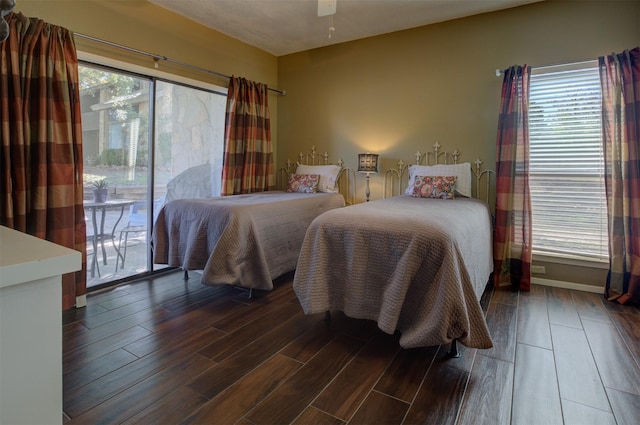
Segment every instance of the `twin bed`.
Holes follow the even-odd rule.
[[[374,320],[380,329],[390,334],[400,330],[400,345],[404,348],[439,345],[452,343],[452,355],[456,355],[455,341],[474,348],[491,348],[492,342],[479,301],[486,287],[493,268],[492,253],[492,220],[488,203],[472,197],[472,168],[470,163],[458,164],[456,151],[450,164],[436,163],[441,156],[435,144],[434,165],[413,165],[408,167],[408,181],[402,194],[323,213],[311,223],[302,246],[293,283],[294,290],[305,313],[310,314],[339,310],[354,318]],[[489,173],[479,171],[479,162],[476,166],[476,192],[480,185],[480,177],[490,178]],[[399,170],[395,172],[403,188],[403,173],[407,170],[401,162]]]
[[[328,153],[318,154],[313,146],[308,154],[300,153],[298,162],[294,165],[289,161],[278,173],[280,190],[241,195],[184,199],[176,199],[166,203],[160,211],[156,220],[152,237],[154,263],[183,268],[186,273],[191,270],[202,271],[201,283],[205,285],[229,284],[249,289],[265,290],[273,290],[273,280],[296,268],[298,256],[307,228],[314,218],[328,210],[345,206],[345,197],[339,190],[349,192],[349,170],[344,168],[341,160],[335,165],[328,163]]]
[[[305,193],[299,186],[327,183],[308,174],[319,169],[300,167],[289,177],[288,188],[297,191],[230,196],[225,198],[174,201],[164,206],[158,217],[153,237],[155,262],[190,270],[203,270],[202,284],[231,284],[249,288],[271,290],[276,277],[295,269],[293,287],[305,314],[312,314],[340,310],[350,317],[376,321],[380,329],[388,333],[401,332],[400,345],[405,348],[438,345],[459,342],[472,348],[490,348],[492,343],[479,301],[492,273],[492,221],[488,203],[471,197],[472,168],[469,163],[457,164],[457,151],[451,156],[452,162],[447,164],[447,154],[439,152],[437,143],[433,154],[434,164],[406,166],[400,161],[398,169],[391,170],[403,187],[407,172],[409,182],[404,193],[383,199],[346,207],[343,195],[337,192]],[[476,192],[482,176],[488,175],[476,165]],[[423,159],[429,164],[429,153]],[[422,158],[418,152],[416,163]]]

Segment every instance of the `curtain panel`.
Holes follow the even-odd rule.
[[[599,66],[602,91],[602,117],[603,147],[605,166],[605,183],[608,213],[609,243],[609,269],[605,289],[605,296],[622,304],[640,302],[640,47],[617,54],[599,57]]]
[[[513,66],[505,71],[502,87],[496,146],[496,221],[493,246],[494,256],[494,286],[509,284],[515,289],[526,291],[530,290],[532,251],[532,223],[531,202],[529,188],[529,149],[528,116],[530,67]]]
[[[68,309],[76,305],[76,298],[86,295],[86,232],[83,204],[83,175],[81,125],[78,78],[78,61],[72,33],[67,29],[49,24],[37,18],[28,18],[19,13],[11,13],[6,17],[10,31],[8,39],[1,43],[0,104],[1,145],[0,224],[81,252],[83,257],[81,271],[62,276],[63,309]]]
[[[250,81],[237,77],[232,77],[229,84],[225,117],[225,142],[222,177],[222,195],[242,194],[265,191],[275,186],[275,172],[274,172],[267,85]]]

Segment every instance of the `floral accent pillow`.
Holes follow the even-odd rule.
[[[421,165],[409,165],[409,179],[406,191],[407,195],[412,196],[415,183],[415,176],[457,176],[456,187],[456,195],[472,198],[472,168],[470,163],[467,162],[458,164],[437,164],[429,166]]]
[[[312,193],[316,193],[320,179],[320,175],[316,174],[290,174],[288,182],[287,191],[288,192]]]
[[[413,197],[444,199],[454,199],[455,195],[454,190],[457,179],[457,176],[416,176],[414,182]]]

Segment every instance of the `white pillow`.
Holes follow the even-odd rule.
[[[320,175],[320,180],[317,189],[320,192],[337,193],[338,191],[336,186],[337,182],[337,178],[341,169],[339,165],[308,165],[298,164],[297,167],[296,174],[315,174]]]
[[[413,165],[409,166],[409,180],[407,188],[405,192],[408,196],[413,196],[414,185],[416,176],[457,176],[455,191],[459,194],[466,197],[472,197],[472,191],[471,164],[467,162],[459,164],[438,164],[429,166],[419,165]]]

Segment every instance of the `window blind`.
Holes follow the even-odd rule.
[[[552,72],[537,71],[531,74],[529,114],[530,158],[530,185],[532,206],[533,248],[537,252],[603,259],[608,257],[607,223],[603,156],[601,138],[601,92],[597,62],[590,62],[577,69],[559,70],[554,67]]]

